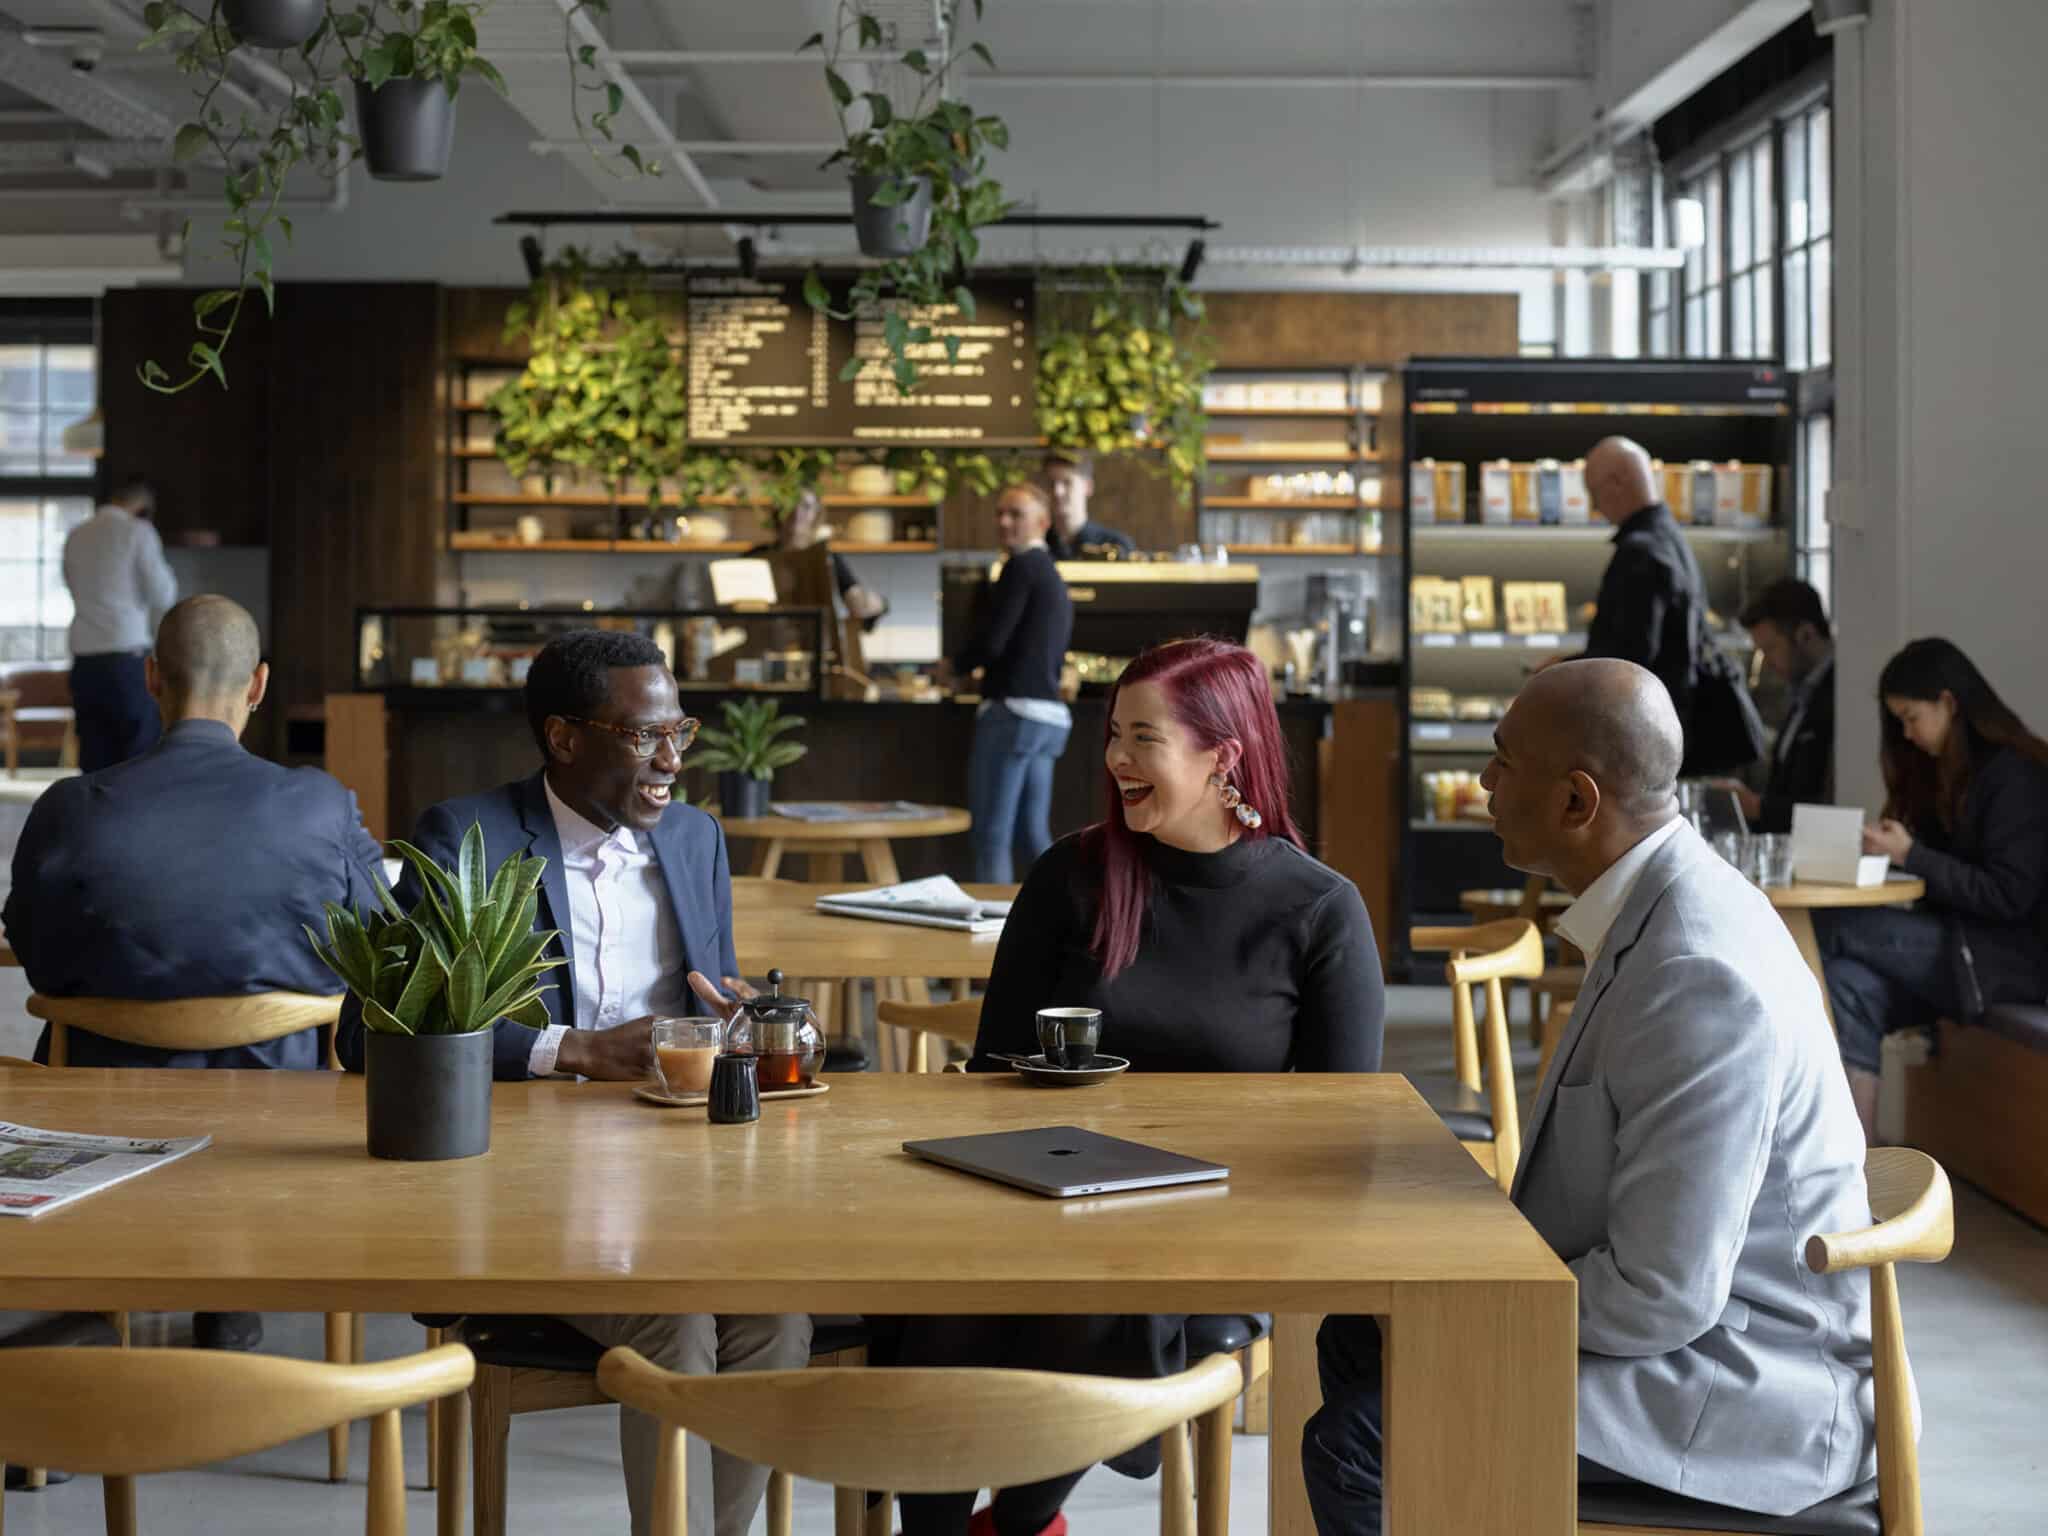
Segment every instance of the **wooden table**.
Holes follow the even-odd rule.
[[[812,997],[828,1035],[844,1037],[859,1019],[857,986],[862,980],[874,980],[877,998],[898,997],[917,1003],[930,1002],[928,977],[951,980],[955,998],[967,997],[969,982],[988,979],[1000,934],[974,935],[956,931],[818,913],[814,904],[818,893],[843,887],[741,876],[733,881],[734,933],[741,972],[758,978],[774,967],[790,978],[793,990]],[[885,1034],[878,1024],[878,1047],[885,1066],[911,1059],[902,1031]],[[979,899],[1013,899],[1017,885],[969,885],[962,888]]]
[[[0,1246],[0,1307],[80,1310],[747,1312],[1273,1311],[1276,1316],[1270,1492],[1274,1536],[1310,1532],[1297,1455],[1301,1426],[1316,1397],[1312,1327],[1323,1311],[1378,1314],[1389,1332],[1387,1529],[1401,1536],[1571,1536],[1575,1517],[1576,1285],[1566,1269],[1399,1076],[1129,1074],[1094,1089],[1057,1093],[1003,1077],[844,1075],[819,1099],[767,1103],[754,1126],[711,1127],[701,1114],[639,1105],[622,1084],[496,1084],[491,1153],[450,1163],[385,1163],[363,1152],[363,1079],[336,1073],[0,1069],[0,1117],[43,1127],[148,1136],[212,1132],[212,1148],[39,1220],[10,1222]],[[1232,1166],[1228,1185],[1056,1202],[920,1163],[899,1151],[902,1140],[1065,1122],[1133,1137]]]
[[[876,885],[896,884],[901,879],[891,843],[896,839],[936,837],[967,832],[973,823],[969,812],[959,807],[936,807],[938,814],[921,819],[826,822],[809,822],[773,815],[760,818],[721,818],[726,836],[760,841],[750,872],[759,876],[776,877],[786,854],[799,851],[806,856],[807,878],[812,881],[840,880],[842,857],[858,856],[866,882]]]
[[[1907,904],[1920,900],[1925,894],[1925,883],[1915,877],[1894,875],[1881,885],[1864,887],[1806,882],[1761,888],[1785,924],[1821,988],[1823,1005],[1832,1029],[1834,1022],[1817,936],[1811,915],[1813,910],[1881,907]]]

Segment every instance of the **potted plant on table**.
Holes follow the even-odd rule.
[[[777,739],[807,723],[800,716],[782,716],[776,700],[765,698],[722,702],[725,729],[704,727],[694,765],[718,773],[721,814],[733,820],[767,815],[774,773],[800,759],[808,750],[803,743]]]
[[[489,1149],[493,1024],[503,1017],[538,1029],[549,1022],[543,992],[533,978],[556,962],[541,957],[556,932],[533,930],[544,859],[512,854],[487,881],[481,825],[471,825],[452,872],[404,841],[390,846],[410,866],[423,894],[411,913],[404,913],[379,880],[382,909],[361,917],[330,901],[326,944],[307,928],[314,950],[359,1002],[365,1028],[367,1150],[376,1158],[438,1160],[479,1155]]]

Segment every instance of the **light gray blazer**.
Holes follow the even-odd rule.
[[[1511,1197],[1579,1279],[1579,1453],[1606,1467],[1690,1497],[1780,1516],[1802,1509],[1875,1475],[1868,1275],[1815,1276],[1802,1261],[1806,1238],[1869,1224],[1864,1142],[1817,984],[1768,900],[1684,826],[1651,859],[1599,952],[1539,1093]]]

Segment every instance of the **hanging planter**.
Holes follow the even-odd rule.
[[[923,249],[929,237],[933,203],[931,182],[922,176],[900,179],[879,173],[857,172],[851,178],[852,212],[860,253],[874,259],[892,260],[912,256]]]
[[[326,13],[325,0],[222,0],[221,11],[231,36],[239,45],[279,50],[300,48],[319,28]]]
[[[394,78],[374,87],[359,79],[355,84],[358,122],[365,163],[373,179],[410,182],[437,180],[445,174],[453,142],[456,101],[439,80]]]

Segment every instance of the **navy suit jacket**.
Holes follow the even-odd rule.
[[[435,805],[422,814],[411,842],[438,863],[454,866],[462,838],[473,823],[481,825],[488,871],[516,852],[545,859],[535,928],[559,931],[545,953],[558,963],[538,977],[552,1022],[573,1027],[576,1019],[574,963],[570,945],[570,911],[559,836],[545,790],[543,773],[529,779]],[[718,980],[738,973],[732,932],[729,864],[721,826],[708,814],[678,801],[665,811],[650,836],[689,968]],[[525,1080],[537,1030],[501,1018],[494,1026],[494,1075],[501,1080]],[[358,1007],[352,997],[339,1025],[337,1050],[348,1070],[361,1070],[364,1034]],[[408,911],[422,894],[409,865],[394,895]]]
[[[196,720],[178,723],[144,754],[95,773],[56,782],[36,801],[15,850],[3,922],[34,990],[47,995],[166,1000],[284,990],[329,995],[343,984],[316,956],[300,925],[325,932],[324,901],[360,908],[373,904],[380,848],[363,827],[353,793],[320,769],[285,767],[247,753],[224,723]],[[310,1029],[260,1045],[200,1053],[174,1053],[71,1030],[68,1059],[73,1066],[273,1067],[311,1069],[320,1066],[318,1032]],[[36,1047],[37,1060],[47,1060],[48,1028]]]

